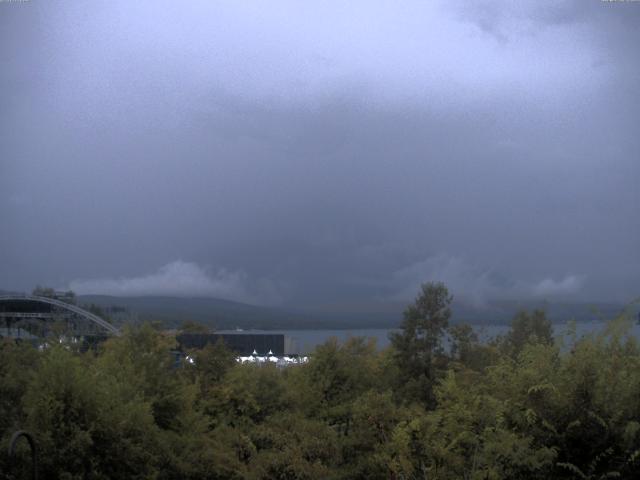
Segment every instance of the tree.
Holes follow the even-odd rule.
[[[466,365],[468,362],[473,346],[478,343],[478,338],[471,325],[467,324],[461,324],[450,327],[448,331],[451,338],[451,343],[450,354],[452,358],[457,360]]]
[[[324,478],[335,478],[331,471],[331,467],[341,458],[339,446],[339,438],[334,429],[319,420],[306,418],[302,415],[291,412],[276,413],[263,423],[250,431],[250,437],[257,451],[250,458],[248,479],[261,479],[313,480]]]
[[[43,287],[38,285],[32,290],[32,295],[46,297],[62,301],[66,303],[72,304],[76,305],[76,294],[71,290],[66,291],[62,292],[58,292],[52,288],[48,287]]]
[[[202,392],[205,394],[215,385],[219,383],[225,375],[236,363],[236,354],[227,348],[221,337],[215,344],[209,343],[203,348],[191,353],[195,358],[195,365],[188,365],[187,372],[193,371],[199,381]]]
[[[157,432],[149,403],[131,392],[131,386],[124,384],[104,370],[96,370],[90,353],[80,356],[60,346],[55,346],[44,353],[23,400],[23,406],[26,416],[26,429],[34,432],[39,451],[40,472],[44,478],[153,478],[157,447]]]
[[[53,288],[40,286],[41,285],[38,285],[33,289],[32,294],[35,296],[41,296],[45,297],[54,298],[55,294],[55,290]]]
[[[436,375],[435,362],[436,356],[442,353],[441,341],[451,315],[450,305],[453,299],[445,285],[440,282],[430,282],[422,285],[420,294],[412,305],[408,306],[405,311],[400,333],[394,333],[390,337],[399,371],[400,391],[403,395],[408,395],[408,400],[418,400],[423,402],[428,406],[433,406],[434,400],[432,390]]]
[[[472,326],[467,324],[452,325],[448,330],[450,340],[450,349],[449,354],[451,359],[455,362],[452,366],[455,370],[462,367],[478,372],[482,371],[487,367],[495,364],[500,357],[500,352],[495,345],[488,345],[481,342],[480,341]]]
[[[180,328],[181,333],[207,334],[211,332],[211,329],[205,325],[191,320],[185,320],[182,324]]]
[[[553,333],[551,321],[546,317],[546,313],[542,310],[536,310],[531,314],[525,311],[518,312],[511,323],[511,327],[504,340],[503,348],[512,356],[517,356],[527,343],[539,343],[549,345],[553,344]]]
[[[19,457],[25,460],[21,462],[9,462],[6,447],[12,434],[16,431],[24,428],[24,419],[23,404],[25,392],[33,378],[34,371],[40,362],[41,356],[37,350],[30,345],[17,343],[11,339],[0,339],[0,446],[0,479],[11,478],[15,477],[4,476],[4,472],[10,473],[10,464],[21,464],[30,465],[29,456],[26,451],[22,453],[20,446],[24,446],[23,442],[19,442],[18,454],[25,453]],[[15,478],[24,478],[17,475]]]

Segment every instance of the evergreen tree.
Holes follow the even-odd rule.
[[[437,357],[442,357],[442,350],[441,341],[451,316],[451,307],[452,297],[444,284],[440,282],[430,282],[422,285],[420,293],[413,304],[407,307],[405,311],[400,333],[394,333],[390,337],[394,352],[395,360],[399,369],[399,392],[406,396],[406,400],[419,400],[429,407],[434,407],[433,386],[436,377]]]

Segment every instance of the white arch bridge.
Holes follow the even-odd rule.
[[[120,335],[119,329],[98,316],[84,309],[72,304],[48,297],[23,294],[19,295],[0,295],[0,319],[10,320],[33,319],[45,321],[55,318],[56,314],[53,310],[70,313],[99,327],[106,331],[110,335]],[[28,307],[39,305],[40,309]],[[48,307],[49,311],[43,310],[42,307]]]

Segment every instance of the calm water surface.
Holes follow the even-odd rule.
[[[374,338],[379,348],[384,348],[390,345],[389,336],[390,332],[399,332],[399,329],[346,329],[342,330],[244,330],[243,333],[281,333],[293,338],[297,343],[300,353],[305,354],[310,353],[316,347],[325,342],[330,338],[335,337],[342,343],[350,337],[361,337]],[[486,341],[499,335],[505,334],[510,328],[506,325],[475,325],[474,329],[482,341]],[[605,322],[584,322],[575,324],[575,333],[577,338],[587,335],[601,333],[605,327]],[[569,330],[569,324],[554,324],[554,336],[559,337],[567,337]],[[632,334],[640,340],[640,325],[634,324],[631,330]],[[236,333],[228,329],[227,333]]]

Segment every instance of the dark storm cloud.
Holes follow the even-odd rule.
[[[638,293],[640,256],[638,114],[640,106],[637,23],[640,6],[590,2],[487,2],[468,4],[401,2],[392,7],[381,3],[276,2],[271,4],[224,2],[122,2],[0,4],[1,41],[0,219],[0,286],[25,290],[38,283],[72,287],[85,293],[208,295],[260,303],[322,303],[410,298],[420,281],[443,279],[458,296],[478,304],[492,298],[552,297],[626,300]]]

